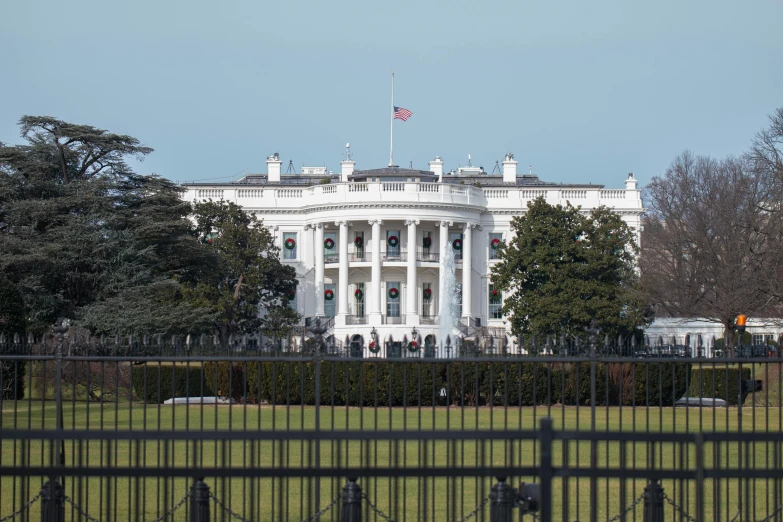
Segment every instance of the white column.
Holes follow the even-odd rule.
[[[315,257],[315,316],[324,316],[324,231],[322,222],[315,224],[315,239],[314,243]]]
[[[338,298],[338,317],[336,321],[336,325],[345,325],[349,302],[348,291],[349,286],[348,282],[349,276],[348,243],[348,231],[349,225],[347,221],[338,221],[334,223],[339,227],[339,269],[338,274],[339,282],[337,300]]]
[[[381,325],[382,320],[381,313],[381,230],[382,220],[370,220],[369,223],[372,227],[371,235],[372,247],[371,289],[369,303],[370,303],[368,320],[370,325]]]
[[[406,220],[405,223],[408,227],[407,256],[407,305],[406,324],[411,325],[417,325],[419,322],[419,317],[417,303],[418,290],[417,277],[417,258],[416,254],[417,248],[417,225],[421,222],[418,220]]]
[[[476,224],[466,223],[463,230],[462,253],[462,317],[472,317],[472,229],[476,227]]]
[[[439,261],[440,265],[439,276],[438,299],[438,314],[442,315],[443,306],[444,302],[443,289],[444,288],[445,264],[444,260],[446,251],[449,246],[448,241],[449,227],[454,223],[447,221],[441,221],[439,224]]]

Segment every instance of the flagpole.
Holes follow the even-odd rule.
[[[394,107],[394,70],[392,70],[392,94],[391,101],[390,124],[390,158],[389,167],[394,166],[393,159],[393,129]]]

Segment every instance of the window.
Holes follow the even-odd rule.
[[[363,260],[365,255],[364,231],[356,232],[354,236],[354,260]],[[362,246],[357,246],[357,239],[360,239],[360,245]]]
[[[455,261],[462,261],[462,255],[463,249],[458,250],[454,249],[454,241],[458,239],[462,242],[463,241],[462,234],[453,232],[449,234],[449,245],[446,246],[453,249],[454,257]]]
[[[455,285],[455,289],[457,293],[458,307],[458,316],[461,317],[462,315],[462,284],[460,283],[456,283]]]
[[[321,297],[324,299],[324,313],[326,317],[335,317],[336,313],[336,305],[338,297],[336,289],[336,284],[324,284],[324,294],[327,290],[331,290],[334,296],[333,300],[326,300],[325,296]]]
[[[434,298],[434,294],[432,290],[432,283],[423,283],[422,308],[422,318],[431,318],[432,316]]]
[[[497,242],[502,242],[502,233],[489,233],[489,259],[491,260],[495,259],[499,259],[498,250],[495,248],[493,248],[493,241],[497,239]]]
[[[768,344],[768,342],[774,341],[774,334],[752,334],[752,345],[763,345]]]
[[[294,233],[283,233],[283,260],[297,260],[297,250],[298,246],[297,239],[297,233],[293,232]]]
[[[329,232],[324,234],[324,259],[326,263],[332,262],[336,262],[338,258],[339,252],[338,241],[336,232]],[[326,249],[326,243],[330,238],[333,243],[333,247],[330,249]]]
[[[387,294],[387,317],[400,317],[400,296],[402,292],[400,282],[387,282],[386,286]],[[396,296],[392,297],[392,289],[396,289]]]
[[[354,291],[354,315],[360,317],[364,317],[365,313],[365,302],[366,298],[365,291],[365,283],[356,283]],[[356,296],[357,289],[361,293],[362,297],[361,299]]]
[[[386,233],[387,240],[386,247],[386,258],[400,258],[400,252],[401,234],[399,230],[387,230]],[[397,240],[396,246],[391,246],[389,243],[389,239],[394,236]]]
[[[490,319],[503,319],[502,304],[502,293],[500,289],[495,289],[494,285],[490,284],[489,287],[489,315]]]
[[[422,251],[424,256],[424,260],[428,260],[432,250],[433,244],[433,239],[431,231],[424,231],[422,241]]]

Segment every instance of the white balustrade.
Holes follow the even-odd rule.
[[[263,189],[237,189],[237,198],[258,198],[263,197]]]
[[[368,192],[368,187],[367,183],[350,183],[346,186],[348,186],[348,191],[351,192]]]
[[[440,192],[440,184],[436,183],[418,183],[418,191],[421,192],[437,193]]]
[[[587,199],[587,190],[560,190],[560,199],[572,200],[573,199]]]
[[[505,189],[484,189],[485,197],[490,198],[507,198],[509,190]]]
[[[220,189],[199,189],[197,192],[197,198],[213,198],[222,199],[223,197],[224,191]]]
[[[600,199],[626,199],[626,190],[600,190]]]
[[[337,185],[324,185],[320,187],[321,189],[321,193],[326,194],[331,194],[336,193],[337,189]]]
[[[276,198],[302,198],[302,189],[277,189],[275,192]]]
[[[401,182],[391,182],[387,183],[382,183],[382,190],[385,192],[400,192],[404,191],[405,183]]]

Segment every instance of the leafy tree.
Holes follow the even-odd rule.
[[[171,328],[184,330],[204,322],[209,313],[179,299],[181,282],[194,280],[197,272],[215,261],[214,254],[204,249],[190,233],[190,205],[180,199],[180,188],[161,177],[137,175],[126,163],[126,158],[133,156],[141,159],[152,151],[135,138],[84,125],[76,125],[48,117],[25,116],[20,121],[24,145],[0,147],[0,221],[5,232],[0,233],[0,273],[6,274],[21,290],[29,307],[30,330],[42,331],[61,316],[100,332],[174,333]]]
[[[500,261],[492,269],[492,283],[504,292],[503,312],[510,317],[512,332],[516,335],[582,335],[593,319],[608,335],[628,334],[649,323],[650,318],[646,315],[644,294],[640,289],[635,271],[635,255],[638,251],[632,230],[617,214],[604,207],[597,208],[588,217],[572,206],[550,206],[542,197],[532,202],[526,214],[512,219],[513,239],[500,247]]]
[[[288,294],[297,286],[295,268],[281,264],[279,249],[275,246],[272,235],[253,214],[244,211],[234,203],[222,201],[208,201],[194,204],[194,234],[202,244],[206,245],[218,255],[218,266],[213,270],[204,273],[188,293],[188,297],[196,306],[210,309],[214,315],[215,327],[220,333],[222,342],[227,342],[230,334],[248,332],[260,328],[269,333],[280,335],[287,333],[300,317],[289,306]]]
[[[685,152],[676,158],[664,174],[654,178],[645,190],[650,209],[644,219],[641,262],[642,278],[651,291],[652,302],[658,315],[688,318],[701,318],[724,325],[724,337],[732,345],[734,320],[739,315],[769,318],[781,317],[781,299],[783,288],[783,221],[770,210],[777,202],[769,170],[758,167],[760,161],[753,162],[743,158],[714,159]]]
[[[4,334],[8,347],[14,341],[15,335],[20,336],[20,340],[24,343],[26,326],[25,313],[25,304],[21,292],[6,278],[0,273],[0,334]],[[0,398],[4,400],[22,399],[24,395],[24,384],[26,368],[26,363],[22,361],[0,361]],[[14,353],[19,351],[13,350],[5,353]]]

